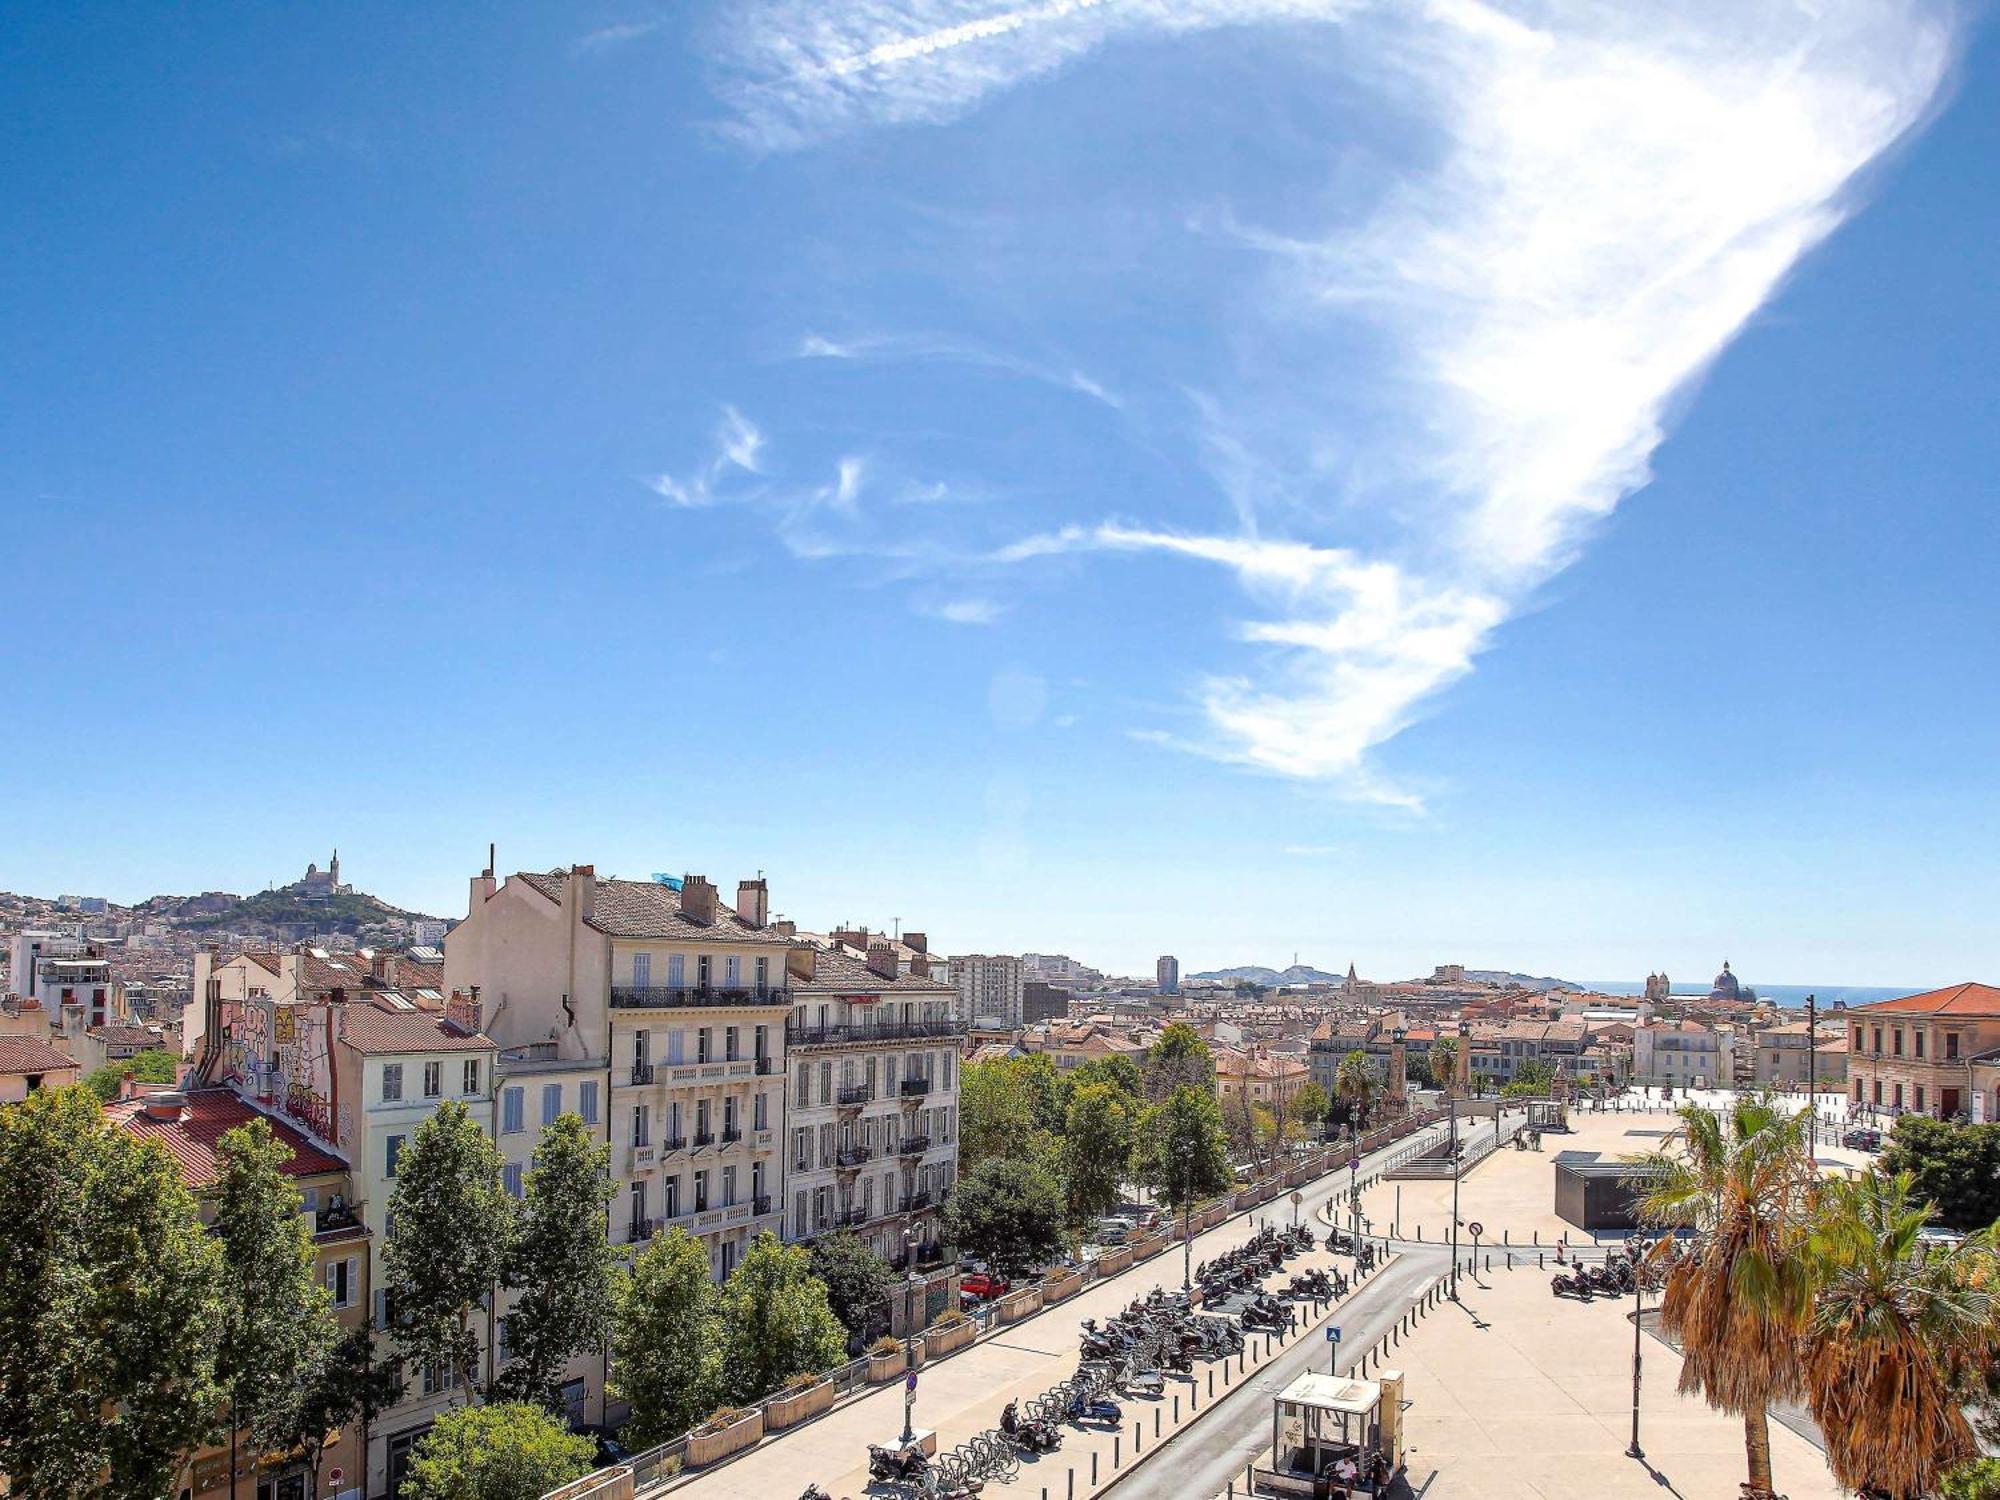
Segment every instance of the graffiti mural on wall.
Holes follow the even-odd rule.
[[[266,999],[224,1003],[223,1018],[227,1037],[223,1068],[224,1079],[322,1140],[343,1148],[349,1145],[353,1133],[352,1116],[344,1107],[336,1118],[330,1102],[333,1088],[328,1014],[323,1006],[278,1004]]]

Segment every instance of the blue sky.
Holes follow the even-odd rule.
[[[1592,977],[1709,973],[1725,954],[1751,982],[1929,983],[1990,974],[1996,748],[1994,516],[2000,47],[1982,11],[1900,2],[1690,4],[1626,34],[1620,7],[1343,0],[742,0],[727,6],[22,10],[0,60],[6,386],[0,424],[13,730],[0,749],[0,888],[137,895],[287,879],[334,842],[365,889],[451,913],[492,838],[507,868],[590,860],[610,872],[769,873],[775,906],[809,924],[902,920],[950,949],[1064,949],[1112,967],[1304,959],[1390,977],[1451,960]]]

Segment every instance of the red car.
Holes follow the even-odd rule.
[[[1005,1295],[1010,1289],[1008,1282],[991,1274],[976,1272],[962,1276],[960,1282],[960,1293],[984,1299],[989,1299]]]

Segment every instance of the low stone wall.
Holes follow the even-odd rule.
[[[968,1318],[951,1325],[932,1328],[925,1333],[924,1340],[930,1355],[940,1357],[953,1353],[971,1343],[977,1333],[977,1324]]]
[[[869,1355],[866,1377],[870,1384],[882,1383],[901,1375],[906,1369],[905,1352],[899,1347],[896,1351]]]
[[[998,1305],[999,1320],[1004,1324],[1011,1324],[1040,1311],[1044,1304],[1042,1287],[1037,1285],[1011,1293],[1001,1299]]]
[[[837,1391],[831,1381],[822,1380],[813,1385],[791,1393],[772,1397],[766,1404],[766,1426],[772,1430],[783,1429],[816,1416],[831,1408]]]
[[[548,1493],[543,1500],[633,1500],[635,1492],[634,1472],[630,1467],[621,1465],[599,1470]]]
[[[1170,1236],[1166,1231],[1161,1231],[1133,1242],[1130,1247],[1134,1262],[1149,1258],[1165,1249],[1170,1242]]]
[[[720,1430],[688,1437],[685,1466],[692,1469],[706,1467],[756,1443],[763,1435],[765,1428],[764,1412],[755,1410]]]

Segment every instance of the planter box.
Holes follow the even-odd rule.
[[[1010,1294],[999,1301],[999,1320],[1004,1324],[1010,1324],[1040,1311],[1043,1306],[1042,1287],[1034,1286]]]
[[[719,1431],[689,1437],[686,1449],[686,1466],[692,1469],[704,1467],[717,1462],[756,1443],[763,1436],[765,1423],[762,1411],[754,1411]]]
[[[1045,1304],[1062,1300],[1080,1290],[1083,1280],[1081,1272],[1073,1270],[1045,1279],[1042,1289]]]
[[[771,1397],[766,1404],[766,1426],[772,1430],[779,1430],[817,1416],[832,1406],[836,1392],[832,1382],[823,1380],[811,1386],[791,1393]]]
[[[904,1373],[906,1366],[904,1351],[900,1348],[892,1353],[874,1354],[869,1355],[866,1376],[868,1382],[873,1384],[886,1382]]]
[[[1222,1201],[1210,1206],[1204,1217],[1204,1227],[1215,1227],[1225,1222],[1232,1212],[1232,1204],[1228,1201]]]
[[[957,1351],[972,1342],[977,1332],[977,1325],[969,1319],[943,1328],[934,1327],[926,1332],[925,1340],[929,1353],[937,1358]]]
[[[1131,1247],[1135,1262],[1152,1256],[1165,1249],[1168,1243],[1168,1236],[1162,1233],[1148,1236],[1133,1243]]]
[[[1236,1193],[1233,1200],[1233,1206],[1238,1212],[1256,1206],[1258,1200],[1255,1188],[1244,1188]]]
[[[1133,1263],[1132,1248],[1128,1245],[1100,1252],[1096,1264],[1099,1278],[1118,1274],[1130,1268]]]

